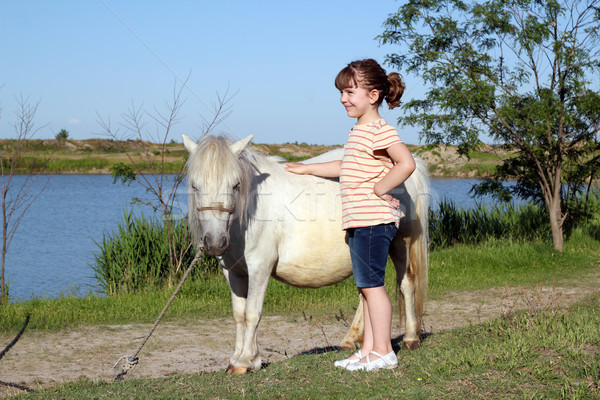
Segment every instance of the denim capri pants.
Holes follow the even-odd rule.
[[[359,288],[367,288],[383,286],[385,277],[385,270],[390,246],[391,242],[396,234],[397,229],[394,223],[348,229],[348,242],[351,254],[352,265],[355,285]]]

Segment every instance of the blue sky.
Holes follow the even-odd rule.
[[[24,96],[40,102],[35,124],[43,127],[36,138],[52,138],[64,127],[74,139],[102,137],[98,115],[118,127],[124,114],[132,107],[166,111],[165,104],[172,96],[175,86],[188,79],[183,95],[185,102],[179,113],[180,120],[168,138],[180,141],[182,132],[196,138],[201,135],[205,119],[211,119],[218,95],[235,94],[229,103],[232,113],[215,131],[237,139],[253,133],[255,143],[307,142],[313,144],[343,144],[354,121],[346,116],[333,83],[336,73],[352,60],[370,57],[382,62],[385,55],[398,50],[393,46],[380,46],[375,37],[383,32],[383,24],[387,16],[397,10],[401,3],[395,0],[380,0],[373,2],[351,0],[291,1],[179,1],[53,0],[0,0],[0,100],[1,105],[0,138],[14,137],[11,124],[14,120],[15,96]],[[422,96],[417,92],[421,86],[415,78],[407,77],[405,99]],[[418,133],[412,128],[402,128],[399,133],[406,143],[419,143]],[[391,111],[384,105],[381,111],[383,117],[394,124],[401,112],[397,109]],[[152,136],[157,132],[151,123],[146,127]]]

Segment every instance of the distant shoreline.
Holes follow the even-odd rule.
[[[118,163],[130,164],[135,163],[137,172],[153,173],[153,165],[157,173],[176,174],[182,171],[187,158],[187,152],[181,143],[172,142],[164,145],[136,140],[120,141],[108,139],[61,140],[53,139],[35,139],[25,141],[22,156],[15,173],[21,175],[41,174],[46,175],[75,175],[80,174],[111,175],[111,168]],[[440,146],[435,148],[419,145],[408,145],[410,150],[427,162],[432,177],[482,178],[490,175],[499,163],[499,151],[491,146],[476,154],[469,160],[459,156],[455,146]],[[261,154],[279,156],[289,161],[301,161],[340,147],[340,145],[311,145],[304,143],[285,143],[283,144],[252,144],[250,149]],[[4,154],[8,154],[16,141],[11,139],[0,139],[0,145]]]

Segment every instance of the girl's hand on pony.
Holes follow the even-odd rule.
[[[302,175],[309,174],[310,174],[309,167],[308,169],[306,164],[305,164],[294,162],[290,162],[292,163],[285,163],[285,170],[289,172]]]

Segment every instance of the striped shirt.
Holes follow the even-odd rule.
[[[375,155],[375,150],[384,150],[394,145],[402,142],[395,128],[387,124],[385,120],[381,119],[372,123],[361,125],[355,125],[350,132],[348,141],[345,146],[340,173],[340,187],[342,206],[342,229],[354,228],[377,225],[387,223],[398,223],[400,218],[400,212],[374,193],[374,185],[386,175],[393,166],[393,162],[385,152],[379,152]]]

